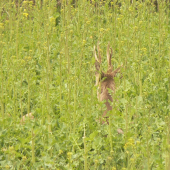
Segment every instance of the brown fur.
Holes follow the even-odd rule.
[[[113,102],[113,95],[115,91],[115,85],[114,78],[119,71],[120,73],[120,70],[121,66],[116,69],[117,70],[112,71],[113,67],[111,64],[112,51],[112,47],[111,49],[109,44],[108,43],[107,51],[107,55],[108,69],[106,73],[105,73],[102,71],[100,66],[101,62],[101,57],[100,52],[99,45],[97,45],[98,55],[98,57],[97,58],[96,49],[94,45],[94,52],[96,63],[95,61],[96,73],[96,84],[98,87],[97,96],[99,101],[103,101],[105,100],[106,109],[103,114],[102,117],[103,120],[102,121],[103,124],[106,123],[108,124],[108,114],[107,116],[108,111],[112,110],[112,106],[111,106],[110,102]],[[110,94],[109,92],[110,90],[107,89],[111,89],[111,92]],[[103,119],[106,118],[106,120]]]

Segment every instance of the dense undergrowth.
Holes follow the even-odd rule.
[[[169,90],[170,56],[170,24],[169,5],[164,1],[158,1],[158,10],[150,0],[144,1],[135,1],[131,3],[127,0],[120,0],[116,3],[109,1],[88,1],[84,0],[72,2],[64,0],[57,6],[56,0],[33,1],[10,1],[0,1],[0,120],[0,169],[74,169],[79,170],[83,169],[98,170],[137,170],[148,169],[157,170],[170,169],[170,156],[169,152],[170,144]],[[93,47],[99,40],[104,69],[107,70],[106,48],[109,41],[113,49],[112,63],[115,69],[121,64],[125,65],[122,70],[123,78],[115,77],[117,89],[114,98],[114,108],[110,114],[109,126],[99,124],[96,120],[101,116],[105,106],[97,101],[94,64]],[[34,120],[28,120],[22,123],[20,118],[30,112],[34,115]],[[117,128],[121,128],[125,134],[117,134]]]

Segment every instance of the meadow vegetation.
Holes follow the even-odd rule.
[[[4,0],[0,2],[0,169],[6,169],[69,170],[73,169],[78,170],[157,170],[170,169],[170,93],[169,89],[170,75],[170,15],[168,2],[159,0],[157,11],[152,0],[138,1],[121,0],[115,1],[106,0],[76,1],[63,0],[59,3],[55,0],[18,1]],[[102,57],[102,69],[107,70],[106,49],[108,42],[113,49],[112,61],[114,69],[123,64],[121,72],[123,76],[121,80],[119,75],[115,79],[117,89],[114,96],[113,109],[110,113],[110,125],[101,125],[97,120],[102,116],[105,106],[103,102],[98,102],[95,84],[95,73],[93,48],[99,41]],[[124,134],[117,134],[118,127],[123,130]],[[22,117],[30,112],[33,117],[25,116],[23,121]]]

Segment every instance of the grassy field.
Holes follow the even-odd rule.
[[[150,0],[129,2],[129,0],[120,0],[116,3],[109,0],[76,1],[72,3],[68,0],[62,0],[57,4],[56,0],[30,1],[20,1],[5,0],[0,2],[0,169],[23,170],[83,170],[170,170],[170,89],[170,10],[168,4],[163,0],[158,0],[158,10]],[[102,116],[105,105],[97,100],[95,81],[95,73],[93,48],[99,42],[101,50],[104,70],[107,70],[106,48],[109,41],[113,49],[112,63],[115,68],[123,64],[122,74],[123,78],[116,77],[115,80],[117,89],[114,98],[113,109],[110,115],[110,125],[102,125],[95,120]],[[25,122],[20,121],[22,117],[31,112],[34,116],[33,120],[26,119]],[[118,127],[123,130],[124,134],[117,134]]]

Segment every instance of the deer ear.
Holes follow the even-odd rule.
[[[108,70],[112,69],[111,60],[113,52],[112,48],[110,48],[110,43],[109,41],[107,48],[107,58],[108,66]]]
[[[98,57],[96,53],[96,48],[94,45],[94,52],[95,62],[96,60],[95,64],[96,70],[99,71],[100,70],[101,58],[100,50],[99,45],[99,41],[97,44]]]
[[[100,63],[101,63],[100,59],[98,59],[96,52],[96,47],[94,45],[94,50],[95,64],[96,70],[99,71],[100,69]]]
[[[101,63],[101,55],[99,45],[99,41],[97,44],[97,48],[99,59],[99,63]]]
[[[96,52],[96,47],[94,45],[94,50],[95,64],[96,70],[100,71],[98,70],[100,70],[100,65]]]
[[[98,72],[100,69],[100,65],[98,61],[95,62],[95,67]]]
[[[109,69],[111,66],[111,60],[113,52],[112,48],[110,48],[110,43],[109,41],[107,48],[107,59]]]
[[[108,67],[112,66],[111,65],[111,59],[109,49],[110,51],[110,43],[109,41],[107,48],[107,57]]]

